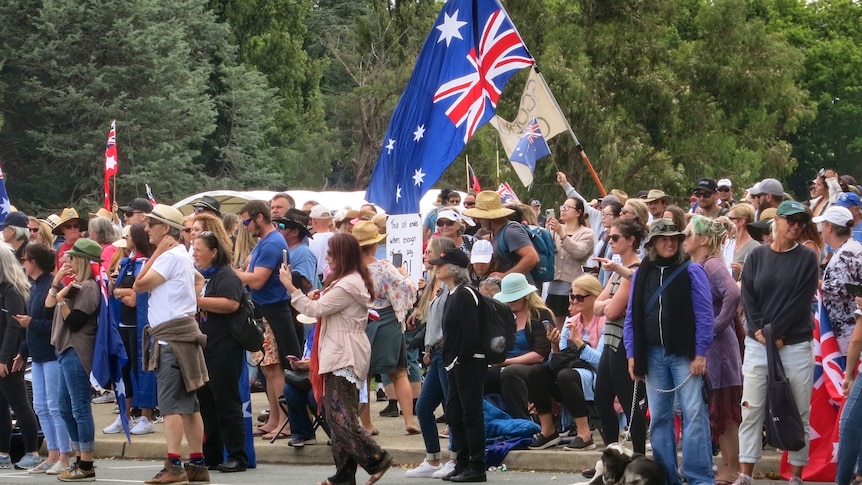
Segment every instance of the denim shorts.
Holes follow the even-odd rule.
[[[162,415],[178,414],[183,415],[189,415],[200,412],[196,391],[187,392],[181,370],[170,345],[162,345],[159,354],[159,362],[157,372],[158,394],[158,406]]]

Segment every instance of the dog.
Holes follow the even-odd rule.
[[[653,460],[643,455],[635,453],[630,449],[619,443],[613,443],[604,450],[601,457],[596,464],[596,472],[593,478],[586,482],[580,482],[572,485],[665,485],[667,482],[665,470],[662,466]]]

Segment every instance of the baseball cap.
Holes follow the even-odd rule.
[[[27,215],[23,212],[18,211],[9,213],[6,218],[1,225],[3,227],[12,226],[16,227],[27,228],[29,221]]]
[[[791,201],[787,200],[789,201],[784,201],[778,206],[777,211],[777,216],[790,216],[798,214],[803,214],[807,215],[808,213],[805,206],[800,203],[796,201]]]
[[[828,222],[837,226],[846,227],[852,227],[854,222],[854,218],[851,212],[847,208],[833,205],[826,210],[822,215],[812,218],[812,221],[816,223]]]
[[[784,192],[783,185],[777,180],[773,178],[765,178],[760,183],[760,190],[759,194],[766,194],[776,196],[783,196]]]
[[[441,253],[439,257],[429,261],[430,265],[454,264],[463,268],[467,268],[469,264],[469,260],[466,254],[459,248],[450,248]]]
[[[732,188],[732,183],[730,179],[724,178],[717,181],[717,187],[725,187]]]
[[[332,215],[328,208],[320,204],[319,204],[312,207],[310,213],[310,218],[315,219],[331,219]]]
[[[455,210],[449,209],[444,209],[438,213],[437,219],[446,219],[458,222],[462,221],[471,226],[475,226],[475,222],[469,217],[462,214]]]
[[[717,190],[717,185],[714,179],[708,178],[700,178],[692,191],[703,190],[710,191],[708,192],[715,193]]]
[[[147,213],[152,212],[153,206],[147,199],[141,198],[135,198],[129,205],[120,207],[118,208],[124,212],[132,212],[139,211],[143,213]]]
[[[862,207],[862,201],[858,195],[854,193],[850,192],[844,192],[839,195],[833,205],[835,205],[846,208],[855,207]]]
[[[470,257],[470,263],[490,263],[493,256],[493,247],[490,241],[480,239],[473,244]]]
[[[530,202],[531,207],[532,206],[537,207],[541,207],[541,203],[539,200],[535,199]]]

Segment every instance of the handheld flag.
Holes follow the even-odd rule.
[[[533,61],[505,11],[497,0],[449,0],[443,7],[419,55],[413,73],[393,114],[365,196],[366,200],[377,204],[390,214],[415,213],[419,211],[419,200],[433,185],[462,150],[475,131],[489,120],[494,113],[500,95],[506,83],[515,71],[532,65]]]
[[[468,161],[467,165],[468,175],[470,183],[470,189],[478,193],[482,190],[477,176]]]
[[[128,441],[130,438],[130,431],[126,408],[125,385],[122,373],[122,369],[128,360],[128,356],[119,333],[118,328],[114,321],[113,314],[110,310],[110,301],[108,289],[108,277],[102,265],[97,265],[99,272],[99,282],[102,297],[97,324],[97,330],[90,379],[93,383],[105,388],[113,384],[122,425]]]
[[[154,197],[150,187],[148,184],[145,184],[146,193],[149,201],[152,205],[156,205],[157,203]]]
[[[5,186],[5,181],[3,175],[2,168],[0,168],[0,223],[3,223],[8,215],[12,212],[11,204],[9,199],[7,193]]]
[[[528,186],[532,184],[534,171],[536,166],[536,161],[550,154],[550,149],[537,121],[535,117],[527,126],[521,138],[510,158],[514,170],[524,185]]]
[[[116,176],[118,172],[118,167],[115,124],[115,120],[112,120],[110,130],[108,136],[105,152],[104,183],[104,205],[106,210],[111,211],[112,207],[110,194],[110,178]]]
[[[502,204],[515,203],[519,203],[520,200],[507,182],[503,182],[498,186],[497,193],[500,196]]]

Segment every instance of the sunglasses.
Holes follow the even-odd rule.
[[[569,300],[572,302],[577,302],[582,303],[586,300],[585,299],[592,295],[571,294],[569,295]]]
[[[251,218],[243,220],[242,221],[242,225],[246,227],[248,227],[251,222],[254,218],[255,217],[251,217]]]
[[[609,234],[608,236],[609,240],[613,241],[614,242],[618,242],[619,240],[620,239],[624,237],[622,234]]]
[[[473,207],[477,204],[474,202],[466,202],[466,201],[462,204],[466,207]]]
[[[190,233],[192,229],[190,228],[185,228],[181,230],[183,231],[181,232]]]
[[[201,207],[195,207],[194,209],[194,213],[201,213],[205,211],[205,208]]]
[[[725,187],[721,187],[717,189],[719,190],[717,191],[722,192],[729,192],[732,190],[729,188]]]
[[[436,226],[439,227],[449,227],[454,225],[456,221],[444,220],[439,220],[439,218],[436,222]]]
[[[449,202],[447,203],[452,204],[456,204],[454,205],[460,204],[460,199],[451,199],[447,201]]]
[[[76,222],[72,222],[74,223],[68,223],[63,225],[62,228],[63,229],[78,229],[80,228],[80,224]]]
[[[128,211],[130,212],[125,212],[124,216],[126,217],[130,217],[135,214],[141,214],[144,212],[142,211]]]
[[[779,218],[784,219],[787,223],[787,224],[791,226],[796,225],[802,228],[806,227],[809,221],[797,218],[792,218],[785,216],[779,216]]]
[[[34,234],[39,232],[39,228],[28,228],[30,233],[32,233]]]
[[[703,191],[698,191],[693,194],[696,198],[704,198],[709,197],[713,194],[711,192]]]

